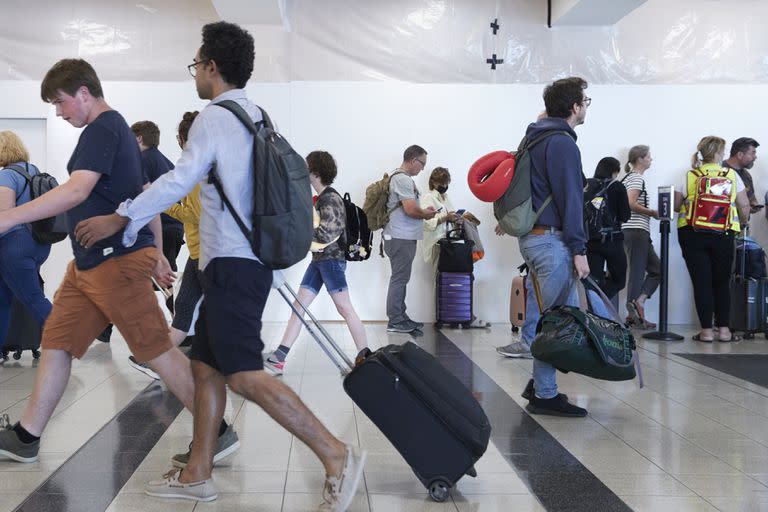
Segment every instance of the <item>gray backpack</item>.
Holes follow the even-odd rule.
[[[572,137],[570,133],[564,130],[551,130],[543,133],[532,139],[524,136],[515,155],[515,165],[513,178],[505,193],[493,203],[494,215],[497,220],[502,231],[512,236],[521,237],[529,233],[544,210],[552,200],[551,193],[537,211],[533,211],[531,189],[531,178],[532,166],[529,152],[538,143],[553,135],[562,134]]]
[[[210,171],[208,180],[216,189],[250,244],[254,253],[267,268],[274,269],[284,269],[302,260],[309,251],[314,231],[313,224],[313,210],[308,168],[305,161],[275,129],[267,113],[261,109],[263,121],[254,123],[245,111],[235,101],[225,100],[215,105],[231,111],[237,118],[254,136],[252,157],[254,161],[252,231],[248,229],[225,194],[215,168]]]

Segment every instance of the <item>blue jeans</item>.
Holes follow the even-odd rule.
[[[12,302],[15,296],[26,307],[32,315],[42,326],[50,313],[52,306],[50,301],[46,298],[40,285],[38,274],[41,266],[46,260],[50,253],[51,246],[36,243],[29,230],[25,228],[11,232],[0,238],[0,350],[5,346],[6,338],[9,325]]]
[[[316,295],[319,294],[320,289],[325,285],[330,295],[344,291],[348,289],[346,278],[345,279],[346,260],[326,260],[312,261],[307,269],[301,282],[300,286],[311,291]]]
[[[541,235],[529,234],[519,239],[519,245],[522,256],[538,280],[541,292],[542,305],[545,310],[556,305],[564,305],[579,306],[578,291],[571,254],[562,241],[562,233],[548,233]],[[537,397],[547,399],[555,397],[558,393],[556,378],[556,369],[550,364],[534,359],[533,364],[534,385]],[[535,330],[539,315],[533,288],[533,280],[529,277],[528,282],[529,299],[526,309],[526,320],[522,330],[523,341],[530,345],[535,335]],[[600,316],[608,317],[609,313],[596,294],[589,292],[594,313]]]

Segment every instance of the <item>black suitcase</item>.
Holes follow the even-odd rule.
[[[489,421],[481,406],[467,388],[432,356],[411,342],[401,345],[389,345],[374,352],[361,353],[354,365],[314,316],[302,305],[311,322],[299,315],[308,331],[344,375],[344,389],[356,404],[392,443],[409,465],[435,501],[442,502],[448,498],[450,490],[463,475],[477,476],[474,465],[487,449],[491,429]],[[298,314],[292,301],[300,302],[291,288],[279,282],[273,284],[289,305]]]
[[[729,324],[731,330],[742,332],[745,339],[753,339],[755,332],[764,331],[762,305],[764,301],[761,280],[749,277],[745,274],[746,256],[746,251],[735,251],[740,241],[743,245],[747,232],[745,228],[745,236],[734,243],[734,264],[735,270],[732,274],[729,286],[731,300]]]
[[[470,273],[438,272],[436,280],[436,327],[441,328],[443,324],[447,324],[469,328],[472,321],[473,299],[473,275]]]
[[[27,350],[31,351],[34,359],[39,359],[40,355],[40,347],[42,332],[42,328],[38,322],[23,304],[14,298],[12,304],[10,321],[6,338],[6,343],[2,350],[5,358],[12,352],[14,360],[20,360],[23,351]],[[40,278],[41,288],[43,285],[42,277]]]

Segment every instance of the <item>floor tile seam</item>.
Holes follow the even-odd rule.
[[[625,439],[595,418],[590,415],[590,418],[604,428],[604,429],[631,449],[638,455],[659,469],[661,472],[674,480],[692,493],[698,495],[693,489],[691,489],[647,457]],[[607,392],[610,396],[641,414],[651,420],[660,424],[655,420],[625,401],[609,392]],[[528,415],[533,419],[548,433],[556,440],[560,442],[557,438],[557,435],[549,431],[545,425],[539,422],[537,418],[533,415]],[[565,449],[583,465],[588,468],[582,460],[580,455],[576,455],[564,446]],[[661,425],[662,427],[666,428],[684,440],[688,441],[684,436],[665,426]],[[594,386],[593,380],[579,375],[579,378]],[[503,389],[503,388],[483,367],[483,369],[494,381],[497,385]],[[605,486],[611,488],[604,482],[596,476]],[[605,390],[596,386],[602,391],[606,392]],[[457,343],[457,347],[461,350],[461,348]],[[718,456],[717,459],[723,461]],[[612,492],[617,492],[611,489]]]
[[[48,494],[46,493],[40,493],[39,490],[45,486],[61,469],[80,453],[83,448],[92,440],[102,432],[111,422],[115,418],[121,414],[124,410],[130,406],[133,401],[141,394],[145,392],[151,386],[155,385],[155,383],[150,383],[141,391],[127,404],[114,415],[112,419],[103,425],[82,445],[73,452],[59,467],[49,472],[49,475],[32,491],[18,504],[17,508],[23,504],[32,496],[36,494]],[[112,501],[121,493],[119,492],[113,496]]]
[[[628,509],[629,507],[620,496],[596,475],[574,454],[559,442],[556,436],[552,433],[532,415],[527,412],[521,405],[517,403],[510,393],[505,390],[504,387],[497,382],[494,376],[473,360],[460,344],[455,342],[441,329],[436,331],[438,335],[442,335],[447,339],[467,358],[487,375],[489,379],[493,382],[522,410],[532,419],[536,421],[537,425],[550,435],[555,442],[567,453],[576,458],[585,471],[599,482],[611,493],[621,501]],[[527,482],[523,482],[531,497],[533,497],[542,508],[547,509],[541,496],[546,496],[546,493],[538,493],[533,490]],[[502,454],[505,460],[521,480],[521,472],[524,472]]]
[[[745,383],[754,386],[763,387],[748,381],[706,366],[677,354],[671,353],[669,355],[677,359],[666,358],[670,361],[695,371],[702,373],[736,387],[765,398],[768,398],[768,392],[764,393],[749,388],[741,383]],[[732,382],[727,379],[733,379],[739,382]],[[689,353],[692,354],[702,354],[700,353]]]

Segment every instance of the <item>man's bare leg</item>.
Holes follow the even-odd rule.
[[[71,372],[71,356],[67,351],[56,349],[43,349],[31,397],[27,404],[20,420],[21,427],[34,436],[40,437],[59,402],[67,386]]]

